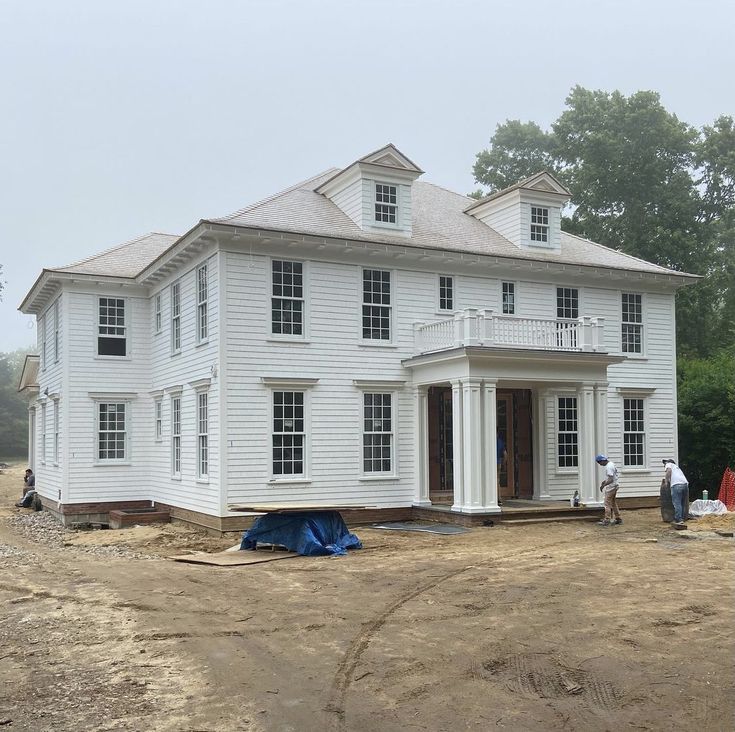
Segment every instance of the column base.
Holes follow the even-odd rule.
[[[452,506],[450,511],[465,514],[499,514],[503,511],[499,506],[471,507]]]
[[[432,502],[430,500],[426,501],[416,501],[412,503],[413,508],[414,507],[423,508],[431,507],[433,506]]]
[[[586,508],[604,508],[604,502],[599,500],[587,501],[582,500],[581,503],[583,503]]]

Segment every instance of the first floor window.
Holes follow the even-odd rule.
[[[98,403],[99,422],[98,437],[98,460],[102,461],[117,460],[124,460],[126,456],[126,404],[117,402],[111,403]]]
[[[365,269],[363,275],[362,335],[364,339],[375,340],[391,340],[391,282],[390,271]]]
[[[125,299],[120,298],[99,297],[98,302],[98,344],[97,351],[98,355],[117,356],[126,356],[127,352],[126,341]]]
[[[450,311],[454,309],[454,303],[453,280],[452,276],[439,276],[439,309]]]
[[[201,479],[208,477],[208,392],[201,392],[197,394],[197,453],[198,475]]]
[[[54,400],[54,439],[53,446],[54,458],[54,463],[58,465],[59,459],[59,400]]]
[[[171,398],[171,442],[172,464],[172,474],[179,477],[181,473],[181,396],[176,396]]]
[[[642,295],[634,293],[622,293],[622,323],[621,344],[623,353],[642,353]]]
[[[298,391],[273,391],[273,398],[272,467],[274,476],[303,476],[305,472],[305,437],[304,392]]]
[[[162,441],[162,399],[157,399],[154,403],[155,432],[155,441]]]
[[[363,398],[363,473],[391,473],[393,468],[393,428],[392,395],[388,393],[364,393]]]
[[[578,410],[576,397],[558,397],[558,467],[563,468],[578,467]]]
[[[624,425],[623,446],[624,466],[639,467],[644,465],[644,449],[645,435],[644,412],[644,400],[640,398],[623,398],[623,419]]]
[[[512,282],[502,282],[502,314],[515,314],[515,284]]]

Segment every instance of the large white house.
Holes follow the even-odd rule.
[[[21,384],[33,392],[30,408],[30,457],[45,506],[63,517],[98,515],[114,508],[161,504],[175,516],[215,528],[235,525],[230,504],[319,503],[394,509],[445,503],[461,514],[496,514],[502,499],[567,500],[576,489],[588,505],[600,504],[595,452],[607,452],[622,470],[621,496],[657,496],[661,458],[677,453],[674,300],[676,290],[696,279],[560,231],[561,210],[571,194],[546,171],[478,201],[419,180],[423,171],[391,144],[340,170],[330,170],[226,217],[202,220],[183,235],[149,234],[69,266],[43,270],[19,308],[38,317],[38,356],[29,359]],[[496,432],[504,439],[509,459],[498,466]]]

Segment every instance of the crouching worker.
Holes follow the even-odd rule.
[[[23,508],[28,508],[32,507],[36,510],[41,510],[41,501],[35,489],[35,477],[32,470],[29,468],[25,470],[23,493],[21,500],[15,504],[16,507]]]
[[[603,526],[618,525],[623,523],[621,519],[616,497],[619,486],[619,473],[617,468],[613,462],[608,459],[606,455],[598,454],[595,459],[598,464],[605,467],[606,477],[604,481],[600,484],[600,491],[604,491],[604,500],[605,518],[598,523]]]

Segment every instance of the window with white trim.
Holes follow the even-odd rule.
[[[294,261],[272,260],[272,313],[271,318],[273,335],[304,336],[304,288],[303,263]]]
[[[123,357],[127,355],[127,346],[125,308],[125,300],[121,298],[98,297],[98,340],[97,351],[98,355]]]
[[[171,396],[171,468],[173,477],[181,477],[181,395]]]
[[[208,267],[206,263],[197,269],[197,340],[199,344],[208,341]]]
[[[59,416],[60,418],[59,409],[59,400],[55,398],[53,402],[54,408],[54,421],[53,428],[54,426],[53,439],[53,454],[54,456],[53,461],[57,466],[59,462]]]
[[[633,293],[622,293],[621,299],[622,317],[621,333],[622,349],[622,353],[642,353],[642,338],[643,334],[642,315],[642,298],[641,294]]]
[[[197,462],[198,478],[203,479],[208,478],[208,458],[209,454],[208,445],[208,392],[202,391],[197,393]]]
[[[280,391],[273,391],[272,467],[273,477],[305,477],[306,442],[305,419],[305,393],[301,391]]]
[[[99,402],[97,406],[98,416],[98,438],[97,461],[117,461],[126,460],[127,454],[126,402]]]
[[[515,282],[502,282],[502,313],[511,315],[515,314]]]
[[[178,354],[181,350],[181,283],[177,281],[171,284],[171,350],[172,354]]]
[[[549,239],[549,208],[543,207],[531,206],[531,215],[530,238],[531,242],[537,242],[548,243]]]
[[[556,310],[557,314],[557,320],[566,320],[575,322],[556,322],[557,347],[564,349],[575,349],[578,343],[577,332],[577,320],[579,316],[579,291],[577,288],[557,287],[557,306]]]
[[[393,472],[393,448],[394,447],[392,393],[363,393],[363,418],[362,423],[363,441],[363,473],[368,474]]]
[[[363,274],[362,338],[369,340],[382,340],[391,341],[391,271],[384,270],[364,269]]]
[[[375,221],[380,223],[397,224],[397,186],[383,183],[375,183]]]
[[[162,331],[162,294],[158,293],[155,297],[154,302],[154,311],[155,333],[157,334]]]
[[[162,399],[158,398],[154,402],[155,441],[159,442],[162,441]]]
[[[444,311],[454,311],[454,296],[453,277],[449,276],[439,276],[439,310]]]
[[[41,369],[45,371],[47,363],[47,350],[46,327],[46,318],[44,316],[39,319],[38,323],[39,335],[41,343]]]
[[[41,461],[44,465],[46,463],[47,449],[47,405],[44,401],[41,407]]]
[[[645,423],[644,398],[623,398],[623,463],[625,467],[642,467],[645,463]]]
[[[558,468],[578,468],[578,406],[576,397],[558,397],[558,425],[557,438]]]
[[[55,363],[59,361],[59,299],[54,302],[53,311],[54,335],[54,361]]]

